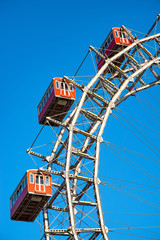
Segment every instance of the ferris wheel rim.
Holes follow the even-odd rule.
[[[49,158],[49,162],[50,160],[48,171],[53,174],[59,174],[64,180],[61,186],[58,191],[62,191],[61,190],[66,183],[66,193],[68,204],[70,225],[70,229],[66,230],[69,235],[69,239],[79,239],[78,235],[82,230],[76,228],[75,216],[74,205],[72,198],[71,188],[70,181],[71,177],[70,170],[71,164],[70,166],[71,159],[73,134],[75,130],[75,125],[79,116],[81,110],[88,93],[93,86],[96,82],[101,76],[107,67],[122,55],[133,49],[138,45],[155,39],[160,37],[160,33],[143,38],[139,40],[135,40],[132,44],[121,51],[115,55],[111,58],[106,59],[104,64],[102,67],[86,86],[83,87],[83,92],[79,103],[68,118],[63,122],[62,127],[59,134],[57,138],[57,143],[53,149],[53,154]],[[132,81],[141,73],[150,67],[155,64],[159,65],[160,61],[160,57],[155,57],[152,59],[150,59],[146,62],[138,69],[126,79],[124,81],[121,85],[119,89],[116,93],[110,100],[105,108],[105,113],[101,116],[102,122],[97,120],[97,123],[90,129],[89,133],[91,136],[86,136],[86,142],[84,142],[84,146],[82,148],[84,153],[87,146],[89,140],[98,127],[101,123],[100,130],[95,138],[96,143],[95,164],[93,175],[93,185],[95,193],[95,197],[97,205],[97,213],[99,220],[99,230],[95,228],[95,233],[102,235],[103,239],[108,239],[108,230],[104,223],[103,214],[100,197],[99,190],[98,168],[100,143],[102,142],[102,136],[107,120],[113,109],[133,94],[154,86],[160,83],[159,79],[143,86],[138,87],[129,91],[126,95],[122,96],[119,100],[117,100],[121,94],[123,90],[127,87],[128,83]],[[67,150],[66,162],[65,169],[63,173],[53,173],[52,170],[52,166],[54,155],[56,151],[57,145],[61,142],[61,138],[66,128],[68,129],[69,135]],[[45,230],[46,240],[50,240],[50,236],[53,232],[49,231],[49,226],[46,222]],[[44,215],[47,220],[47,209],[51,204],[51,200],[44,209]],[[73,170],[75,175],[78,176],[78,171],[80,163],[79,161],[78,164]],[[53,119],[47,118],[48,121],[52,121]],[[93,51],[93,46],[89,48]],[[95,234],[95,239],[97,235]]]

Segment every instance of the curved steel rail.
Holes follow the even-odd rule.
[[[54,194],[43,210],[44,230],[44,235],[46,240],[50,240],[51,234],[68,240],[75,239],[89,239],[91,240],[103,237],[103,239],[109,239],[107,226],[105,226],[99,190],[98,168],[99,164],[100,143],[102,142],[102,135],[109,116],[116,107],[130,96],[136,93],[156,85],[160,83],[160,77],[153,68],[157,67],[159,70],[160,57],[158,57],[160,50],[157,50],[152,53],[143,45],[146,43],[152,45],[153,41],[160,49],[160,34],[156,34],[139,40],[135,40],[133,44],[122,50],[111,58],[105,59],[105,63],[97,73],[90,81],[87,86],[80,85],[71,79],[64,77],[82,91],[82,95],[80,101],[77,106],[70,115],[64,122],[59,122],[50,117],[45,118],[48,123],[53,122],[61,126],[60,131],[50,156],[43,158],[48,162],[48,166],[47,170],[53,175],[53,185],[55,189]],[[153,81],[147,83],[143,78],[145,71],[149,71],[153,78]],[[90,167],[87,168],[90,175],[86,177],[81,169],[85,167],[86,162]],[[123,56],[125,60],[121,68],[116,65],[118,60]],[[50,210],[56,214],[50,224],[48,215]],[[88,120],[88,125],[80,124],[80,116]],[[89,216],[91,211],[96,211],[97,215],[96,219],[93,219]],[[109,95],[108,100],[100,95],[102,91]],[[104,58],[103,56],[92,47],[90,47],[90,52],[92,50]],[[54,176],[59,177],[59,183],[54,182]],[[38,156],[30,149],[29,154]],[[53,224],[59,220],[59,224],[53,226]],[[58,207],[59,198],[62,201]],[[63,154],[64,160],[60,160]],[[90,202],[85,200],[90,198]],[[89,111],[91,109],[94,111]]]

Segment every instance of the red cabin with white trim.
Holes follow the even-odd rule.
[[[125,48],[133,43],[133,39],[128,35],[127,34],[125,31],[121,30],[121,28],[112,28],[112,29],[102,45],[99,51],[103,56],[107,58],[107,57],[111,58],[123,49]],[[98,55],[96,55],[96,61],[98,69],[98,70],[102,67],[104,63],[104,59],[102,58]],[[117,66],[120,66],[124,60],[124,56],[121,56],[121,57],[117,59],[115,63],[116,63]]]
[[[15,190],[10,199],[10,215],[12,220],[22,221],[33,222],[43,208],[44,206],[52,195],[52,186],[51,175],[48,173],[44,172],[40,172],[37,170],[28,170],[25,174],[24,176]]]
[[[49,116],[54,118],[55,120],[62,121],[72,105],[76,98],[75,92],[75,88],[73,84],[68,82],[62,78],[53,78],[48,88],[38,106],[38,115],[39,123],[41,124],[45,124],[47,125],[46,121],[46,117]],[[53,126],[57,126],[53,123],[49,123]]]

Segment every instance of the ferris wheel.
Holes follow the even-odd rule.
[[[87,239],[91,240],[96,239],[110,239],[110,229],[105,223],[103,212],[99,187],[101,183],[99,176],[100,145],[105,142],[102,136],[109,117],[119,105],[130,97],[152,87],[160,84],[160,33],[151,34],[158,22],[160,15],[158,15],[156,20],[147,34],[140,39],[125,27],[113,28],[99,50],[91,46],[84,60],[80,66],[81,67],[89,53],[95,55],[97,67],[96,73],[90,77],[87,83],[81,83],[76,76],[72,77],[54,78],[45,93],[38,107],[39,123],[44,125],[31,147],[27,151],[30,156],[38,158],[44,162],[43,167],[38,168],[38,170],[28,171],[17,191],[22,192],[26,185],[27,177],[30,182],[30,192],[33,191],[32,183],[35,187],[34,197],[27,195],[27,199],[25,203],[18,211],[14,210],[12,220],[33,221],[43,208],[43,222],[44,233],[41,239],[65,239],[70,240]],[[49,146],[49,151],[45,154],[42,152],[38,152],[34,149],[34,145],[42,133],[44,127],[51,130],[51,135],[54,134],[54,139]],[[32,217],[28,218],[26,213],[22,214],[21,211],[27,211],[27,206],[33,213],[33,209],[37,209]],[[16,192],[12,195],[13,201],[13,208],[17,199],[13,200]]]

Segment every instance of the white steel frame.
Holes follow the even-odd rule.
[[[48,123],[53,122],[58,124],[61,128],[53,148],[51,155],[46,157],[36,153],[35,153],[29,148],[28,153],[47,160],[48,164],[47,172],[49,172],[54,176],[59,176],[62,180],[60,184],[55,185],[57,188],[52,197],[43,210],[44,232],[44,236],[46,240],[50,240],[53,235],[62,238],[70,240],[73,239],[77,240],[82,239],[81,234],[88,233],[89,237],[84,238],[91,240],[101,238],[108,240],[108,229],[104,222],[102,207],[99,189],[99,182],[98,173],[100,146],[102,141],[102,137],[109,115],[112,113],[113,109],[130,96],[136,93],[159,84],[160,84],[160,76],[158,76],[151,67],[160,65],[160,57],[158,57],[159,52],[158,51],[153,55],[142,45],[154,41],[160,46],[160,33],[138,40],[136,38],[131,45],[123,49],[111,58],[105,59],[105,63],[97,73],[90,81],[87,86],[80,85],[73,80],[66,77],[63,78],[77,87],[83,92],[79,103],[66,120],[62,122],[59,122],[50,117],[45,118]],[[92,208],[96,208],[98,222],[97,227],[92,228],[77,228],[76,214],[77,214],[76,206],[84,206],[82,207],[89,206]],[[103,87],[99,85],[102,79],[105,83],[105,76],[109,68],[115,69],[110,77],[110,81],[117,77],[119,80],[119,85],[118,87],[105,84],[106,88],[111,95],[109,102],[94,92]],[[50,227],[48,212],[51,209],[58,213],[57,219],[62,211],[68,213],[69,225],[67,228],[60,228],[56,229]],[[79,173],[83,157],[93,161],[93,169],[92,178],[89,178]],[[120,69],[115,63],[121,56],[125,56],[126,62],[130,63],[133,57],[137,52],[144,59],[143,63],[135,61],[135,64],[130,64],[130,69],[124,67]],[[85,131],[81,128],[77,128],[77,122],[80,115],[83,111],[87,114],[92,121],[91,127]],[[93,114],[90,112],[85,112],[83,107],[88,98],[95,104],[99,104],[100,110],[98,115]],[[85,139],[80,150],[76,150],[73,142],[74,134],[82,135]],[[52,206],[62,192],[66,199],[66,206],[63,208]],[[88,202],[80,201],[82,196],[89,191],[91,186],[94,197],[94,201]],[[147,83],[143,82],[142,77],[146,70],[150,70],[153,75],[154,81]],[[59,154],[60,144],[62,149],[66,148],[66,159],[64,164],[58,159]],[[81,189],[81,193],[77,194],[77,185],[79,181],[86,181],[85,187]],[[89,150],[93,143],[95,146],[95,152],[92,156],[89,154]],[[71,160],[73,154],[77,156],[77,161],[73,168]],[[58,171],[53,170],[53,165],[56,164],[64,170]],[[100,53],[90,46],[89,49],[104,58]],[[67,130],[68,134],[62,142],[63,139]],[[128,72],[132,72],[132,74],[128,74]],[[42,168],[40,172],[44,172]],[[138,82],[140,86],[137,85]]]

